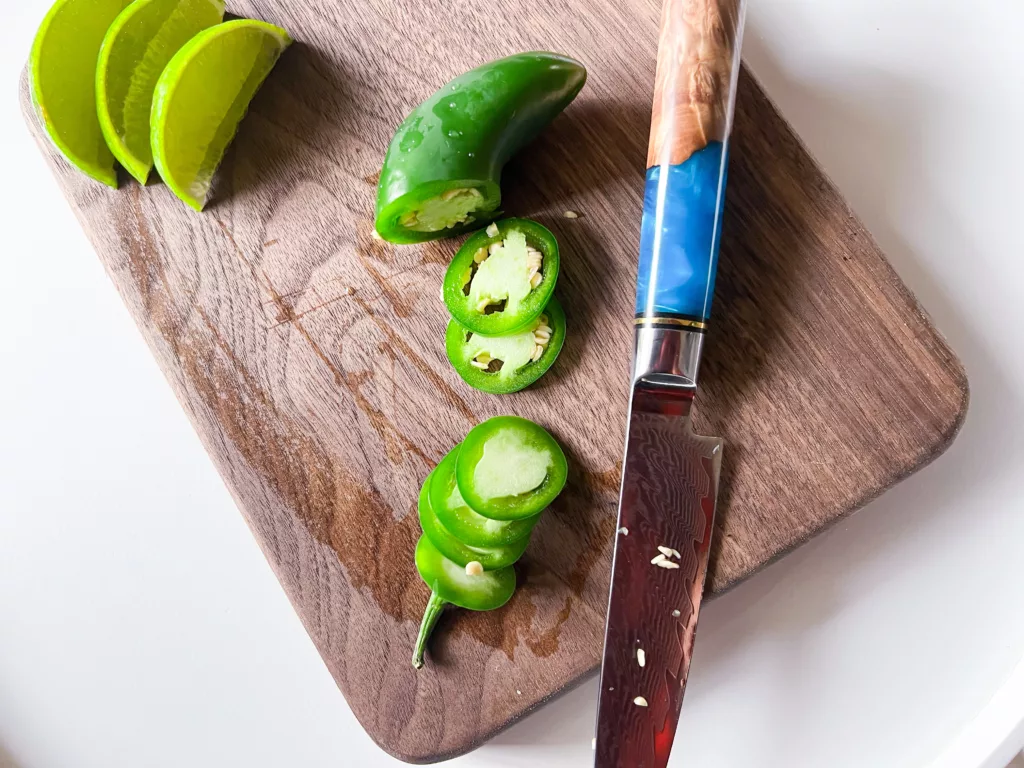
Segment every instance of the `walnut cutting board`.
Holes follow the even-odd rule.
[[[214,204],[202,215],[185,208],[160,183],[109,190],[72,171],[47,143],[22,83],[24,112],[72,206],[353,711],[380,746],[406,761],[431,762],[466,751],[590,672],[599,662],[625,422],[636,263],[659,14],[658,0],[466,0],[457,4],[382,0],[233,0],[230,11],[284,25],[298,39],[261,92],[217,179]],[[719,277],[696,427],[727,441],[709,588],[720,593],[930,461],[948,446],[965,416],[968,388],[963,368],[830,183],[747,72],[741,80]],[[410,109],[453,75],[496,56],[533,48],[565,52],[588,64],[591,79],[580,99],[507,172],[505,211],[538,219],[556,232],[563,246],[560,294],[571,329],[562,359],[540,385],[516,395],[495,398],[467,389],[449,366],[442,347],[447,316],[437,292],[455,243],[396,248],[371,238],[376,175],[392,131]],[[510,605],[490,614],[454,613],[441,623],[423,672],[409,666],[411,649],[428,593],[413,568],[417,488],[432,467],[475,423],[502,412],[522,415],[546,425],[564,443],[572,465],[570,485],[539,526],[519,570],[521,585]]]

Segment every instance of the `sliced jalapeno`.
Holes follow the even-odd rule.
[[[493,520],[521,520],[538,515],[555,499],[564,487],[567,479],[567,461],[561,447],[547,431],[533,422],[514,416],[494,417],[472,429],[466,437],[459,452],[456,464],[456,481],[462,497],[477,513]]]
[[[510,547],[528,538],[533,529],[539,521],[539,515],[527,519],[503,522],[486,518],[469,507],[463,499],[456,481],[456,466],[461,446],[457,446],[441,462],[433,472],[429,484],[431,507],[443,527],[464,544],[474,547],[489,548]]]
[[[453,317],[467,329],[484,336],[501,336],[525,328],[541,314],[552,296],[558,276],[560,261],[557,241],[550,231],[538,223],[525,219],[507,219],[493,224],[469,238],[455,256],[446,274],[443,287],[444,301]]]
[[[424,534],[441,554],[458,565],[464,567],[475,561],[488,571],[498,570],[513,564],[521,557],[529,542],[528,536],[508,546],[493,548],[480,548],[468,546],[444,528],[434,512],[430,503],[429,488],[433,477],[433,473],[427,479],[422,487],[418,503],[418,515]]]
[[[510,566],[486,572],[478,561],[463,567],[444,556],[425,534],[418,541],[415,556],[416,567],[421,577],[431,590],[431,595],[426,607],[413,653],[412,664],[417,669],[422,667],[427,642],[445,607],[448,603],[474,611],[494,610],[504,605],[513,595],[516,585],[515,570]]]
[[[495,217],[501,201],[500,178],[504,165],[574,100],[586,82],[586,68],[575,60],[554,54],[536,52],[519,54],[485,64],[449,82],[413,111],[394,134],[381,172],[376,210],[376,232],[393,243],[415,243],[450,236],[478,228]]]
[[[543,428],[519,417],[498,417],[472,429],[463,445],[450,452],[434,470],[421,487],[418,509],[424,535],[418,542],[415,557],[417,569],[431,591],[414,648],[412,663],[417,670],[423,666],[426,644],[447,603],[477,611],[493,610],[507,603],[514,591],[517,579],[511,565],[525,550],[529,533],[539,519],[539,511],[562,490],[567,472],[565,457],[557,443]],[[513,519],[501,522],[481,516],[467,505],[460,492],[464,474],[481,500]],[[536,506],[538,513],[528,518],[525,510]],[[484,541],[501,546],[481,547],[473,544]],[[469,448],[467,467],[461,466]]]
[[[465,567],[461,566],[442,555],[427,536],[422,536],[418,542],[415,557],[416,565],[421,577],[436,595],[446,602],[468,610],[487,611],[496,609],[508,602],[515,590],[516,580],[514,568],[508,567],[493,571],[484,571],[471,576]]]
[[[502,337],[488,337],[473,333],[453,319],[450,323],[446,335],[446,353],[456,372],[471,386],[486,393],[501,394],[518,392],[532,384],[544,375],[557,359],[565,340],[566,324],[564,312],[553,297],[542,314],[525,329]]]

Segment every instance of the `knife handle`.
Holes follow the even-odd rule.
[[[745,0],[664,0],[641,236],[636,313],[636,325],[705,331],[710,314],[718,260],[727,173],[728,149],[738,80]]]

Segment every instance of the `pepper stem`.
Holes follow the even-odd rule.
[[[424,654],[427,642],[441,615],[447,603],[434,592],[432,592],[425,611],[421,624],[413,655],[412,664],[415,669],[421,669],[424,665]]]

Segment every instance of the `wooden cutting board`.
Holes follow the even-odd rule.
[[[62,188],[356,716],[382,748],[406,761],[431,762],[467,751],[592,671],[599,661],[625,424],[636,262],[659,13],[657,0],[465,0],[456,4],[381,0],[234,0],[230,11],[284,25],[298,39],[264,87],[218,177],[215,203],[202,215],[190,211],[158,183],[110,191],[70,170],[48,145],[23,85],[24,112]],[[741,80],[721,263],[696,427],[727,442],[709,589],[719,594],[927,463],[948,447],[964,417],[969,392],[962,367],[850,210],[747,72]],[[457,73],[500,55],[531,49],[557,50],[580,58],[591,70],[583,96],[506,172],[506,211],[539,219],[557,233],[564,249],[559,291],[571,332],[560,362],[538,386],[514,396],[488,396],[466,388],[444,358],[446,315],[437,293],[455,242],[396,248],[371,238],[376,176],[392,130],[412,107]],[[433,466],[476,422],[504,412],[544,423],[565,445],[572,465],[570,485],[542,522],[519,570],[521,586],[509,606],[489,614],[454,613],[440,625],[425,670],[413,671],[409,656],[428,593],[413,569],[417,488]]]

